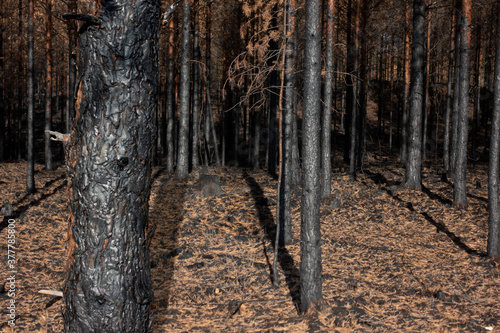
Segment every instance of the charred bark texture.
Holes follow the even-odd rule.
[[[323,198],[331,194],[331,127],[332,115],[331,111],[333,95],[333,59],[334,27],[335,5],[335,0],[328,0],[327,5],[327,31],[325,56],[326,60],[325,69],[326,70],[324,88],[323,122],[322,127],[322,178],[321,185]]]
[[[181,64],[180,73],[179,102],[180,106],[178,153],[176,175],[179,177],[186,177],[189,172],[189,124],[190,102],[190,64],[189,66],[190,42],[190,0],[184,0],[183,7],[182,32],[181,43]]]
[[[489,198],[489,231],[487,247],[487,254],[492,257],[500,255],[500,211],[499,188],[499,177],[500,167],[499,163],[500,149],[500,19],[499,21],[497,43],[496,59],[494,79],[494,106],[492,123],[492,127],[490,147],[489,168],[488,196]],[[500,6],[498,12],[500,15]]]
[[[35,192],[34,173],[34,106],[35,102],[34,89],[34,19],[34,0],[29,0],[28,17],[28,84],[28,102],[27,127],[28,125],[27,134],[27,170],[26,189],[29,194]]]
[[[422,158],[422,116],[424,97],[424,54],[425,32],[424,28],[425,0],[414,0],[413,11],[413,39],[412,50],[411,71],[410,94],[409,130],[408,145],[405,180],[406,185],[412,188],[421,188],[422,178],[421,174]]]
[[[460,46],[458,50],[460,54],[459,89],[459,100],[457,112],[457,137],[456,156],[454,172],[454,205],[461,207],[467,207],[466,182],[467,148],[468,128],[469,98],[470,76],[470,62],[469,58],[470,30],[471,17],[469,0],[460,0],[461,4],[460,13]]]
[[[80,67],[82,75],[78,93],[75,123],[70,139],[67,163],[70,180],[69,200],[71,211],[69,222],[69,274],[65,285],[64,300],[66,307],[64,318],[65,332],[148,332],[150,325],[148,313],[153,296],[150,272],[148,241],[145,231],[148,218],[152,149],[155,140],[154,119],[157,102],[157,59],[159,6],[158,2],[139,0],[131,1],[119,0],[112,6],[106,6],[99,11],[100,27],[91,26],[80,35],[81,54]]]
[[[322,278],[320,216],[320,176],[320,108],[321,86],[321,28],[320,24],[321,0],[308,0],[306,4],[305,26],[306,38],[304,66],[304,98],[303,121],[303,182],[301,212],[301,253],[300,276],[301,309],[304,313],[322,299]]]
[[[49,134],[46,132],[51,130],[52,114],[52,67],[52,0],[46,0],[47,12],[47,16],[45,37],[46,55],[46,85],[45,108],[45,133],[44,142],[45,164],[47,170],[53,170],[52,157],[51,142]]]

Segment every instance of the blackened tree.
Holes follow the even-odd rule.
[[[291,206],[292,161],[292,131],[294,92],[295,75],[294,60],[294,55],[295,43],[294,36],[296,13],[296,5],[295,0],[287,0],[285,5],[286,25],[285,35],[286,41],[285,49],[284,88],[284,106],[282,112],[281,151],[280,176],[279,189],[278,221],[279,233],[278,246],[288,245],[292,243]]]
[[[322,299],[322,279],[320,213],[319,209],[320,193],[320,108],[321,86],[321,0],[306,0],[305,30],[306,40],[304,62],[304,89],[302,142],[303,154],[303,167],[301,215],[301,253],[300,276],[301,309],[304,313]]]
[[[460,65],[458,90],[459,102],[457,112],[457,136],[456,155],[454,171],[454,203],[456,206],[463,207],[467,206],[466,185],[467,144],[468,130],[469,97],[470,75],[470,46],[469,48],[470,40],[471,6],[470,0],[459,0],[459,25],[460,41],[457,52],[460,52]]]
[[[49,131],[51,130],[52,114],[52,91],[53,93],[52,84],[52,0],[47,0],[46,5],[47,15],[45,37],[46,55],[46,84],[45,107],[45,134],[44,141],[45,165],[47,170],[53,170],[51,143]]]
[[[77,33],[77,23],[73,20],[68,20],[67,25],[68,23],[68,65],[67,88],[67,94],[65,116],[66,128],[66,132],[69,133],[73,125],[73,121],[75,116],[75,90],[77,70],[76,67],[76,58],[77,54],[76,49],[78,36]],[[78,4],[77,0],[69,0],[67,3],[69,14],[77,14]]]
[[[26,189],[29,194],[35,192],[34,173],[34,106],[35,102],[34,89],[34,19],[34,0],[29,0],[28,7],[28,81],[28,108],[27,151],[27,172]]]
[[[64,322],[66,332],[147,332],[150,326],[149,305],[153,298],[148,245],[150,235],[146,235],[153,144],[155,140],[154,117],[157,104],[158,68],[157,64],[159,8],[158,1],[134,0],[120,0],[112,3],[106,2],[98,12],[98,16],[80,15],[70,15],[65,18],[81,19],[86,21],[80,35],[80,59],[81,81],[77,95],[77,111],[72,133],[59,136],[68,146],[67,164],[70,180],[69,202],[71,210],[69,222],[69,271],[64,290],[65,313]]]
[[[500,19],[497,34],[497,44],[496,59],[494,75],[494,104],[490,147],[489,168],[488,196],[489,200],[489,230],[487,248],[487,254],[490,256],[500,256],[500,211],[499,188],[499,177],[500,167],[499,163],[500,151]],[[500,5],[498,13],[500,14]]]
[[[3,49],[3,0],[0,3],[0,161],[3,161],[5,157],[5,153],[4,149],[5,145],[5,123],[4,100],[4,72]]]
[[[181,60],[179,92],[180,115],[179,122],[179,130],[178,153],[176,175],[179,177],[184,177],[188,175],[189,169],[189,126],[190,104],[190,61],[189,57],[190,53],[190,0],[183,0],[183,7],[182,31],[181,40]]]
[[[174,158],[174,125],[176,121],[174,110],[174,97],[173,95],[174,79],[174,20],[171,19],[168,23],[168,35],[167,58],[168,56],[167,64],[166,87],[166,104],[167,128],[166,132],[167,154],[167,172],[171,174],[174,170],[175,159]]]
[[[424,50],[425,36],[424,27],[425,5],[425,0],[414,0],[413,5],[413,35],[411,65],[410,98],[410,102],[408,135],[408,143],[405,180],[406,185],[412,188],[421,188],[422,178],[421,174],[422,160],[422,117],[424,90]]]
[[[193,13],[193,74],[192,111],[192,127],[191,156],[192,169],[198,167],[199,163],[198,146],[199,148],[199,109],[200,101],[199,97],[200,87],[200,54],[199,37],[198,12],[198,6],[194,6],[195,9]]]
[[[331,192],[331,121],[332,115],[331,110],[333,93],[332,89],[333,83],[333,67],[334,61],[333,57],[334,31],[335,0],[328,0],[327,5],[327,21],[326,44],[325,56],[326,60],[325,69],[326,72],[325,77],[323,99],[324,97],[322,132],[322,181],[321,179],[322,196],[328,196]]]

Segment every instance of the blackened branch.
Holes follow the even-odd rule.
[[[178,5],[181,1],[182,0],[177,0],[171,5],[163,15],[162,20],[162,24],[166,24],[170,18],[173,14]]]

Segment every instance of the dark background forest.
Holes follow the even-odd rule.
[[[272,0],[196,1],[162,1],[157,32],[152,24],[152,47],[154,96],[149,96],[154,112],[142,137],[148,142],[149,128],[153,128],[151,155],[143,172],[152,178],[141,194],[152,199],[135,212],[149,209],[150,221],[144,228],[150,252],[151,284],[156,296],[149,311],[155,315],[152,331],[464,331],[494,330],[498,324],[498,292],[500,241],[500,206],[498,199],[500,124],[499,2],[487,0],[310,0]],[[93,59],[87,55],[88,37],[97,31],[125,2],[2,0],[0,11],[0,168],[2,230],[10,217],[31,222],[31,226],[21,226],[23,244],[35,241],[37,232],[51,248],[26,251],[20,258],[40,257],[19,262],[25,271],[22,279],[36,279],[41,267],[51,267],[42,279],[49,289],[68,290],[65,248],[72,250],[71,234],[64,236],[68,227],[66,187],[70,187],[70,225],[88,212],[75,203],[82,169],[74,168],[75,145],[86,140],[71,138],[93,134],[80,119],[91,119],[81,91],[90,91],[88,77]],[[61,307],[71,308],[71,297],[36,295],[37,283],[23,282],[32,293],[20,297],[32,310],[19,310],[21,327],[49,332],[70,328],[70,315],[60,316]],[[109,45],[115,64],[134,45],[123,40],[117,27],[116,45]],[[117,156],[118,172],[136,162]],[[119,76],[124,67],[104,63],[103,68]],[[129,112],[111,103],[109,113]],[[102,114],[103,124],[114,117]],[[51,262],[51,249],[58,259]]]

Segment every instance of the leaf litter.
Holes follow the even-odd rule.
[[[295,242],[279,255],[280,285],[275,287],[272,280],[273,248],[277,181],[265,173],[238,168],[210,168],[208,172],[218,176],[224,195],[204,197],[197,186],[198,172],[194,171],[188,179],[178,180],[166,174],[162,168],[154,168],[150,209],[150,227],[157,225],[151,244],[151,273],[156,297],[151,306],[152,332],[465,332],[498,331],[500,315],[500,263],[485,256],[488,224],[486,166],[478,165],[468,175],[468,208],[460,210],[452,206],[452,185],[433,168],[424,168],[422,192],[401,187],[403,172],[394,161],[371,154],[362,172],[354,179],[337,170],[332,175],[332,195],[321,201],[321,215],[324,301],[320,309],[307,315],[298,314],[300,246],[300,188],[295,185],[292,191],[292,221]],[[0,205],[11,204],[15,218],[18,250],[16,311],[18,332],[61,332],[63,304],[60,297],[38,294],[39,289],[63,291],[66,264],[67,202],[67,186],[63,168],[48,172],[37,164],[35,177],[38,193],[24,195],[25,163],[0,163]],[[0,277],[3,282],[0,295],[1,308],[9,301],[4,286],[8,270],[1,270]],[[11,332],[3,315],[0,325],[1,332]],[[6,240],[7,230],[3,224],[2,239]],[[6,242],[1,242],[2,250],[6,254]]]

